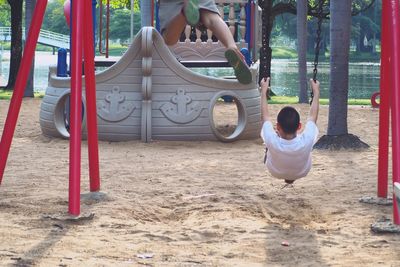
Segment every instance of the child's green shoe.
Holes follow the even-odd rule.
[[[252,75],[250,70],[244,59],[243,55],[236,49],[227,49],[225,53],[225,56],[229,63],[233,68],[235,73],[235,75],[239,82],[243,84],[248,84],[252,82]]]

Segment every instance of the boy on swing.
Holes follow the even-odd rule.
[[[303,131],[299,133],[301,128],[300,115],[293,107],[288,106],[281,109],[277,117],[276,132],[274,128],[268,109],[267,95],[269,88],[269,84],[270,78],[265,78],[260,82],[261,90],[261,109],[263,125],[260,133],[266,147],[266,154],[264,162],[271,175],[277,178],[284,179],[286,183],[291,184],[297,179],[305,177],[311,169],[311,153],[318,136],[318,129],[316,124],[319,110],[319,102],[320,90],[318,81],[310,80],[311,86],[314,96],[313,101],[311,105],[307,122]]]
[[[249,84],[252,80],[251,72],[245,61],[243,56],[237,47],[232,35],[228,27],[221,17],[215,4],[214,0],[160,0],[159,16],[161,29],[161,33],[167,45],[173,45],[177,43],[184,29],[187,24],[198,28],[201,30],[208,28],[226,48],[225,56],[232,67],[239,82],[243,84]]]

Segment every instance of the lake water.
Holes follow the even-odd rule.
[[[349,80],[349,98],[370,98],[371,94],[379,90],[379,81],[380,63],[364,63],[350,63],[349,68],[350,75]],[[298,96],[298,73],[297,62],[292,60],[272,60],[272,87],[274,92],[279,95],[294,96]],[[48,69],[49,65],[55,65],[57,61],[57,56],[47,52],[37,52],[35,62],[35,91],[43,92],[47,86],[48,74]],[[322,62],[319,66],[318,71],[318,78],[321,83],[321,98],[329,98],[329,63]],[[223,68],[213,69],[210,68],[206,69],[192,69],[205,75],[216,76],[232,76],[233,72],[231,68]],[[9,62],[4,60],[1,64],[0,75],[3,76],[3,83],[9,72]],[[309,76],[311,79],[313,67],[310,62],[308,65]],[[9,59],[9,53],[3,53],[3,59]]]

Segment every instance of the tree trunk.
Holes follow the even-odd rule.
[[[25,34],[26,38],[28,36],[28,32],[30,27],[34,9],[36,4],[36,0],[26,0],[25,3]],[[26,87],[24,93],[24,97],[34,97],[34,69],[35,59],[33,56],[33,59]]]
[[[339,1],[331,1],[330,4],[331,15],[330,26],[331,53],[330,64],[330,103],[329,108],[328,135],[339,135],[348,134],[347,123],[347,105],[348,97],[349,67],[348,65],[349,59],[351,21],[351,0],[343,0]]]
[[[330,42],[331,46],[330,69],[330,83],[329,114],[327,135],[322,137],[315,146],[315,148],[326,149],[360,149],[369,147],[356,136],[348,134],[347,121],[348,90],[349,74],[348,68],[350,44],[351,16],[351,0],[341,0],[339,1],[330,1],[331,20],[330,21]]]
[[[7,84],[6,89],[11,89],[14,87],[18,71],[22,56],[22,18],[23,4],[23,0],[7,0],[11,8],[11,41],[10,64],[10,70]]]
[[[297,0],[297,43],[298,61],[299,79],[298,77],[299,83],[299,103],[308,103],[307,78],[307,61],[306,57],[307,53],[307,0]]]

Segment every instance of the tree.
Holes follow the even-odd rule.
[[[11,18],[10,10],[10,6],[7,4],[5,0],[0,0],[0,11],[1,9],[0,16],[0,27],[10,26]]]
[[[43,29],[63,34],[68,35],[69,35],[70,31],[65,19],[63,7],[64,3],[64,0],[56,0],[48,3],[42,27]]]
[[[28,36],[28,32],[31,24],[33,14],[36,3],[36,0],[26,0],[25,3],[25,36]],[[24,92],[24,96],[27,97],[34,97],[34,71],[35,59],[33,56],[33,58],[30,71],[28,78],[27,84]]]
[[[352,36],[355,40],[356,46],[356,52],[375,52],[375,47],[377,35],[380,31],[381,25],[381,6],[380,1],[375,1],[374,5],[370,8],[360,13],[353,18],[353,25]]]
[[[271,72],[271,66],[272,50],[270,46],[270,40],[275,18],[279,15],[285,13],[297,14],[296,5],[296,0],[259,0],[258,4],[262,9],[262,19],[263,23],[262,27],[263,35],[262,39],[263,43],[263,46],[260,52],[260,67],[259,69],[260,73],[259,77],[260,79],[264,76],[270,76]],[[329,6],[330,0],[308,0],[308,15],[314,17],[319,17],[317,6],[318,6],[318,1],[323,1],[323,8],[322,17],[325,19],[329,18]],[[373,4],[375,0],[353,0],[352,7],[352,15],[356,15],[367,9]]]
[[[110,39],[113,40],[119,40],[121,44],[124,44],[130,37],[130,31],[129,27],[126,27],[126,25],[130,25],[130,10],[123,8],[125,9],[116,9],[111,11],[112,13],[112,18],[113,18],[110,22]],[[134,34],[136,34],[140,29],[140,15],[139,13],[135,13],[134,20],[134,25],[138,25],[134,28]]]
[[[140,6],[139,1],[129,0],[114,0],[110,1],[110,7],[116,9],[121,8],[125,8],[130,9],[132,1],[133,3],[134,1],[134,10],[135,12],[140,10]],[[102,0],[103,4],[106,4],[107,2],[107,0]],[[149,0],[145,2],[152,2]],[[98,3],[101,0],[97,0]]]
[[[298,0],[297,3],[297,46],[298,58],[299,80],[299,103],[308,103],[307,84],[307,25],[307,0]]]
[[[7,0],[10,7],[11,13],[11,43],[10,70],[7,84],[3,89],[12,89],[15,84],[17,74],[21,60],[22,56],[22,20],[23,4],[23,0]]]
[[[338,1],[330,1],[330,8],[331,13],[330,28],[331,55],[330,60],[330,82],[329,115],[327,135],[324,136],[316,143],[315,148],[326,149],[356,148],[365,148],[369,146],[361,141],[358,137],[348,133],[347,122],[348,86],[349,70],[348,66],[349,60],[350,41],[351,21],[351,0],[342,0]]]

